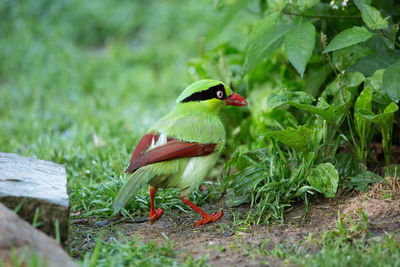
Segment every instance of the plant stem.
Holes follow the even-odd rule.
[[[304,17],[311,18],[328,19],[352,19],[359,18],[362,16],[358,15],[349,15],[345,16],[327,15],[308,15],[296,13],[289,12],[291,11],[282,10],[282,13],[289,15]]]
[[[389,40],[394,43],[394,45],[398,47],[399,48],[400,48],[400,44],[398,42],[397,43],[395,39],[393,39],[388,35],[381,29],[380,31],[383,36]]]

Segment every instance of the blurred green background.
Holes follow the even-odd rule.
[[[173,108],[177,97],[189,84],[198,79],[189,65],[190,59],[201,56],[204,51],[228,40],[244,50],[248,30],[243,21],[253,19],[245,12],[228,24],[221,21],[222,7],[218,1],[207,0],[201,1],[115,1],[107,0],[93,1],[63,0],[57,1],[35,0],[14,1],[0,0],[0,118],[0,151],[9,152],[64,164],[67,168],[68,182],[68,192],[70,196],[72,218],[89,217],[104,218],[112,215],[111,203],[126,177],[124,171],[135,145],[151,125]],[[149,202],[146,188],[138,197],[139,201],[133,199],[127,209],[132,216],[147,214]],[[166,210],[182,205],[175,191],[167,191],[158,193],[158,202]]]
[[[175,98],[190,81],[186,74],[186,61],[200,51],[202,37],[207,31],[214,16],[211,1],[190,2],[172,1],[0,1],[1,24],[0,29],[0,96],[1,100],[0,113],[1,133],[0,150],[28,154],[45,159],[54,159],[55,154],[61,153],[68,154],[67,150],[90,144],[94,133],[103,140],[106,146],[112,145],[124,151],[124,145],[134,144],[136,139],[156,120],[173,107]]]
[[[211,46],[220,40],[230,39],[240,46],[245,46],[245,29],[238,27],[239,23],[232,22],[223,34],[214,28],[216,22],[220,20],[217,1],[112,1],[108,0],[92,1],[65,0],[57,1],[34,0],[30,1],[8,1],[0,0],[0,15],[2,19],[0,28],[0,150],[57,162],[67,166],[68,181],[72,212],[85,210],[87,216],[109,211],[109,206],[119,186],[115,186],[116,178],[121,184],[125,167],[138,140],[150,126],[174,106],[176,98],[184,88],[195,80],[188,73],[187,63],[191,57],[199,56],[205,48],[204,38],[209,31],[214,34],[213,41],[206,44]]]

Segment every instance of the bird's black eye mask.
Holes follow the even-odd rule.
[[[219,84],[211,87],[206,90],[194,93],[181,101],[183,103],[193,101],[200,101],[207,100],[215,98],[218,99],[223,100],[227,99],[227,96],[223,84]]]

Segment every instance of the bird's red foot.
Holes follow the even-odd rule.
[[[151,221],[150,219],[150,224],[153,224],[163,213],[163,212],[162,208],[158,208],[157,210],[152,210],[150,211],[150,215]]]
[[[215,222],[220,219],[223,214],[223,212],[222,210],[218,212],[213,212],[211,215],[207,214],[203,216],[203,219],[196,222],[194,226],[198,226],[209,223],[210,222]]]

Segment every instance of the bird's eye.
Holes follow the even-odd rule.
[[[224,94],[223,95],[223,91],[220,90],[219,89],[216,93],[217,98],[221,99],[222,98]]]

